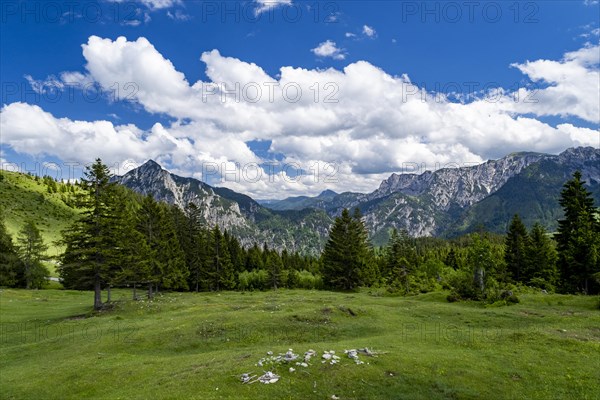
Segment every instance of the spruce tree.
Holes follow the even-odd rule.
[[[116,272],[111,275],[113,279],[111,283],[128,284],[132,284],[133,288],[133,299],[138,301],[137,290],[139,284],[147,282],[150,279],[151,273],[150,267],[152,262],[152,254],[143,234],[136,229],[137,219],[136,215],[139,207],[136,201],[126,201],[127,192],[125,188],[121,187],[118,191],[122,193],[117,198],[114,205],[116,218],[114,229],[115,240],[118,244],[113,259],[114,264],[113,267]]]
[[[150,277],[148,283],[148,297],[153,297],[153,290],[158,292],[160,288],[169,289],[187,289],[187,279],[189,272],[186,266],[186,261],[177,232],[174,214],[168,205],[156,202],[149,194],[142,201],[137,214],[137,229],[144,237],[148,245],[150,254]]]
[[[328,286],[338,289],[349,290],[364,284],[371,284],[375,278],[375,274],[373,270],[372,252],[360,214],[356,212],[353,219],[348,210],[344,209],[340,217],[336,218],[332,228],[322,256],[323,277]]]
[[[411,239],[406,230],[398,232],[395,228],[392,232],[385,254],[386,262],[387,280],[391,285],[399,287],[407,294],[409,290],[409,277],[415,270],[417,266],[417,256],[413,240]]]
[[[591,194],[586,188],[580,172],[576,170],[572,179],[566,182],[563,188],[559,202],[564,211],[564,218],[558,221],[559,227],[556,236],[558,255],[558,262],[561,278],[560,286],[562,291],[571,293],[582,292],[590,294],[598,292],[599,287],[592,276],[600,271],[600,259],[599,255],[600,245],[600,224]]]
[[[527,268],[527,250],[529,243],[529,238],[526,227],[521,220],[518,214],[515,214],[512,219],[505,239],[505,248],[504,257],[507,269],[511,279],[516,282],[528,282],[531,277]]]
[[[530,239],[527,251],[527,269],[530,274],[530,281],[527,283],[546,289],[554,290],[558,279],[558,274],[556,266],[557,255],[555,247],[543,226],[539,223],[535,223],[530,232],[529,237]]]
[[[209,288],[216,291],[233,289],[235,286],[235,277],[227,243],[217,224],[215,225],[210,235],[209,258]]]
[[[49,272],[42,262],[46,257],[46,252],[48,248],[44,243],[39,230],[32,221],[27,221],[19,233],[17,240],[17,244],[18,254],[24,268],[23,273],[25,281],[25,285],[26,289],[39,289],[43,287]]]
[[[283,268],[283,264],[279,255],[274,251],[270,251],[267,257],[266,268],[269,274],[272,289],[276,289],[281,286],[282,274]]]
[[[91,165],[87,166],[80,187],[84,190],[84,194],[78,197],[78,206],[84,209],[81,217],[68,229],[63,232],[63,242],[67,248],[61,258],[61,264],[58,269],[64,285],[68,288],[87,289],[91,287],[94,291],[94,309],[98,310],[102,308],[102,300],[101,296],[102,284],[111,280],[114,251],[116,244],[114,234],[114,219],[112,203],[115,199],[113,191],[115,185],[110,182],[111,174],[107,167],[99,158]]]
[[[206,257],[206,235],[200,224],[200,211],[194,203],[189,203],[186,209],[186,226],[185,232],[180,235],[180,241],[182,238],[182,248],[185,254],[187,265],[189,272],[189,277],[190,287],[199,292],[202,278],[203,267]]]
[[[17,252],[11,237],[6,228],[3,219],[2,210],[0,210],[0,286],[4,286],[13,287],[17,285],[18,277],[18,269],[20,269],[20,262],[18,258]]]

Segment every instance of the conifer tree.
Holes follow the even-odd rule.
[[[50,271],[41,263],[46,257],[46,252],[48,248],[44,243],[39,230],[32,221],[27,221],[19,233],[17,240],[18,255],[23,265],[24,270],[25,288],[29,289],[33,288],[38,289],[42,288]]]
[[[91,165],[87,166],[80,184],[85,193],[78,198],[78,205],[85,210],[80,218],[70,228],[63,232],[63,239],[66,249],[62,257],[59,272],[65,287],[82,289],[92,287],[94,291],[94,310],[102,309],[102,300],[101,296],[102,284],[111,280],[114,251],[116,245],[113,234],[114,215],[111,214],[112,206],[114,199],[114,184],[110,182],[111,174],[107,167],[99,158]]]
[[[558,274],[556,266],[557,255],[555,247],[551,240],[547,235],[546,231],[541,224],[535,223],[530,232],[529,237],[530,239],[527,251],[527,269],[531,275],[528,283],[532,284],[541,285],[543,289],[554,289],[558,279]]]
[[[217,224],[215,226],[211,232],[210,239],[209,255],[210,259],[209,264],[209,288],[216,291],[223,290],[229,290],[235,288],[235,277],[227,243]]]
[[[182,248],[185,254],[187,265],[189,272],[189,277],[190,287],[197,292],[200,290],[204,265],[206,258],[206,235],[200,224],[200,211],[194,203],[189,203],[186,209],[186,227],[185,232],[180,235],[180,239],[182,244]]]
[[[564,219],[559,220],[558,232],[556,236],[558,253],[558,261],[561,278],[561,289],[565,292],[572,292],[597,293],[599,288],[592,276],[600,271],[600,224],[591,194],[586,188],[580,172],[576,170],[572,179],[566,182],[563,188],[559,202],[564,211]]]
[[[358,212],[352,217],[347,209],[344,209],[340,217],[336,218],[332,228],[322,256],[323,278],[330,287],[345,290],[353,289],[361,285],[371,284],[375,279],[372,258],[372,251],[366,234],[366,230]]]
[[[405,229],[399,232],[394,228],[386,251],[386,268],[389,280],[399,280],[403,285],[407,284],[407,276],[415,270],[417,262],[417,256],[413,242]]]
[[[527,268],[527,250],[529,243],[529,238],[526,227],[521,220],[518,214],[515,214],[512,219],[505,239],[505,248],[504,257],[508,273],[510,274],[510,278],[516,282],[528,282],[531,277]]]
[[[4,286],[13,287],[17,285],[18,279],[18,270],[21,268],[16,249],[10,236],[5,226],[1,209],[0,211],[0,286]]]
[[[266,268],[269,274],[272,289],[277,289],[281,284],[283,265],[281,258],[275,251],[270,251],[268,255],[267,254]]]

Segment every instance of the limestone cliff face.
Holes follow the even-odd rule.
[[[360,208],[375,245],[384,244],[391,228],[405,229],[413,236],[450,235],[467,232],[477,225],[502,233],[511,213],[518,212],[527,220],[539,220],[551,229],[560,210],[557,200],[562,185],[575,170],[580,170],[593,193],[600,198],[600,148],[582,147],[567,150],[558,155],[534,153],[514,153],[500,159],[473,166],[443,169],[416,174],[393,174],[381,183],[378,189],[369,194],[347,192],[339,194],[327,191],[316,197],[298,197],[260,204],[248,196],[223,188],[215,188],[195,179],[182,177],[170,173],[153,161],[149,161],[140,167],[115,180],[139,193],[152,195],[155,199],[173,204],[183,209],[192,201],[201,211],[204,222],[210,226],[217,224],[237,235],[243,244],[264,243],[279,249],[298,250],[315,255],[322,249],[333,219],[344,208]],[[519,189],[524,184],[528,190]]]
[[[598,188],[600,181],[600,150],[592,147],[571,148],[558,155],[553,155],[527,152],[511,154],[498,160],[491,160],[483,164],[458,168],[448,168],[416,174],[393,174],[381,183],[377,190],[367,194],[346,192],[332,197],[326,201],[311,201],[305,198],[302,203],[326,210],[330,216],[338,216],[343,208],[359,207],[365,217],[365,221],[376,244],[384,244],[391,228],[406,229],[411,236],[451,235],[469,231],[476,225],[480,224],[493,231],[503,232],[505,223],[510,219],[509,210],[530,216],[532,220],[539,220],[552,230],[556,215],[560,215],[560,208],[556,200],[560,192],[560,188],[575,170],[580,170],[591,189]],[[508,188],[516,185],[514,180],[526,178],[531,187],[545,187],[543,192],[528,191],[524,198],[507,194]],[[502,188],[504,213],[496,212],[493,220],[481,210],[485,207],[497,207],[496,202],[484,200],[494,198]],[[295,207],[295,203],[284,200],[271,205],[281,210]]]
[[[271,247],[281,250],[301,251],[310,254],[319,254],[327,236],[332,219],[322,210],[288,211],[276,212],[265,208],[249,197],[224,188],[214,188],[196,179],[177,176],[167,171],[154,161],[150,161],[120,177],[116,177],[115,181],[141,194],[153,196],[156,200],[175,205],[183,210],[192,202],[197,206],[201,214],[201,220],[208,228],[217,224],[237,236],[243,246],[251,246],[256,243],[261,246],[264,242]]]

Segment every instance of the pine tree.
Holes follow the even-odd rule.
[[[227,243],[230,256],[234,271],[235,275],[243,271],[245,266],[245,257],[244,250],[240,244],[239,240],[234,236],[225,231],[224,236]]]
[[[133,299],[138,300],[137,291],[138,285],[142,283],[147,282],[150,278],[152,258],[152,254],[143,234],[136,229],[137,220],[136,216],[139,206],[135,200],[127,199],[129,192],[123,187],[118,187],[118,193],[114,203],[114,213],[116,217],[115,224],[113,228],[115,239],[117,246],[113,255],[113,268],[115,272],[111,274],[112,280],[111,284],[120,284],[124,283],[133,285]]]
[[[504,256],[508,272],[510,274],[510,278],[516,282],[528,282],[531,277],[527,268],[527,254],[526,250],[529,244],[529,238],[526,227],[521,220],[518,214],[515,214],[512,219],[505,239],[505,249]]]
[[[266,268],[269,274],[269,278],[273,289],[277,289],[281,284],[283,265],[281,258],[275,251],[270,251],[267,257]]]
[[[370,284],[374,279],[374,275],[372,259],[372,250],[368,241],[365,228],[358,212],[352,218],[348,210],[344,209],[340,217],[336,218],[332,228],[322,256],[323,278],[330,287],[345,290],[353,289],[364,284]]]
[[[353,220],[352,225],[353,239],[357,245],[356,250],[357,259],[360,263],[359,272],[359,285],[364,286],[370,286],[376,283],[379,278],[379,272],[376,264],[374,261],[374,252],[369,237],[368,231],[364,223],[362,215],[359,209],[355,207],[352,219]]]
[[[235,277],[227,243],[217,224],[215,225],[210,235],[209,258],[209,288],[216,291],[233,289],[235,286]]]
[[[19,233],[17,240],[18,255],[23,265],[25,284],[26,289],[40,289],[44,285],[49,272],[42,262],[46,258],[45,254],[48,248],[44,243],[40,233],[35,224],[31,221],[27,221]]]
[[[600,223],[597,218],[597,213],[591,193],[585,188],[581,173],[578,171],[573,174],[573,178],[564,184],[559,202],[564,211],[564,218],[558,221],[559,225],[556,237],[558,253],[558,261],[561,278],[560,286],[563,292],[574,292],[597,293],[599,288],[592,276],[600,271]]]
[[[262,260],[262,256],[260,248],[259,248],[256,243],[248,250],[246,257],[245,269],[248,271],[264,269],[264,264]]]
[[[185,254],[187,265],[189,272],[189,277],[190,287],[199,292],[202,278],[203,268],[206,258],[206,234],[200,224],[200,211],[194,203],[189,203],[186,209],[186,217],[187,223],[185,233],[179,236],[183,238],[182,244],[182,248]]]
[[[113,262],[111,258],[114,254],[115,242],[113,225],[114,217],[111,213],[114,196],[113,192],[114,184],[110,182],[111,174],[107,167],[99,158],[92,165],[87,166],[80,184],[85,193],[78,198],[78,205],[85,210],[81,218],[68,229],[63,232],[63,242],[67,248],[61,258],[61,264],[58,269],[64,285],[68,288],[86,289],[92,287],[94,291],[94,310],[102,309],[101,289],[103,283],[110,282]]]
[[[386,271],[386,277],[390,284],[403,288],[406,294],[409,290],[409,275],[413,273],[417,266],[417,256],[414,244],[406,230],[398,232],[395,228],[392,232],[386,251],[385,257]]]
[[[530,273],[531,279],[528,283],[536,285],[544,289],[554,289],[558,279],[558,274],[556,266],[557,254],[551,239],[547,235],[546,231],[541,224],[535,223],[529,235],[530,239],[529,246],[527,250],[527,269]]]
[[[17,285],[18,279],[18,270],[21,268],[16,249],[10,236],[5,226],[3,218],[2,212],[0,209],[0,286],[4,286],[13,287]]]

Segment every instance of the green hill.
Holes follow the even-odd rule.
[[[49,248],[48,254],[52,256],[62,253],[62,248],[55,242],[61,238],[61,231],[66,229],[75,219],[80,211],[74,206],[74,196],[80,189],[76,186],[66,184],[58,182],[50,183],[49,179],[38,178],[26,174],[2,171],[0,181],[0,205],[7,228],[14,240],[26,221],[31,220],[35,222]],[[52,273],[53,268],[49,266]]]

